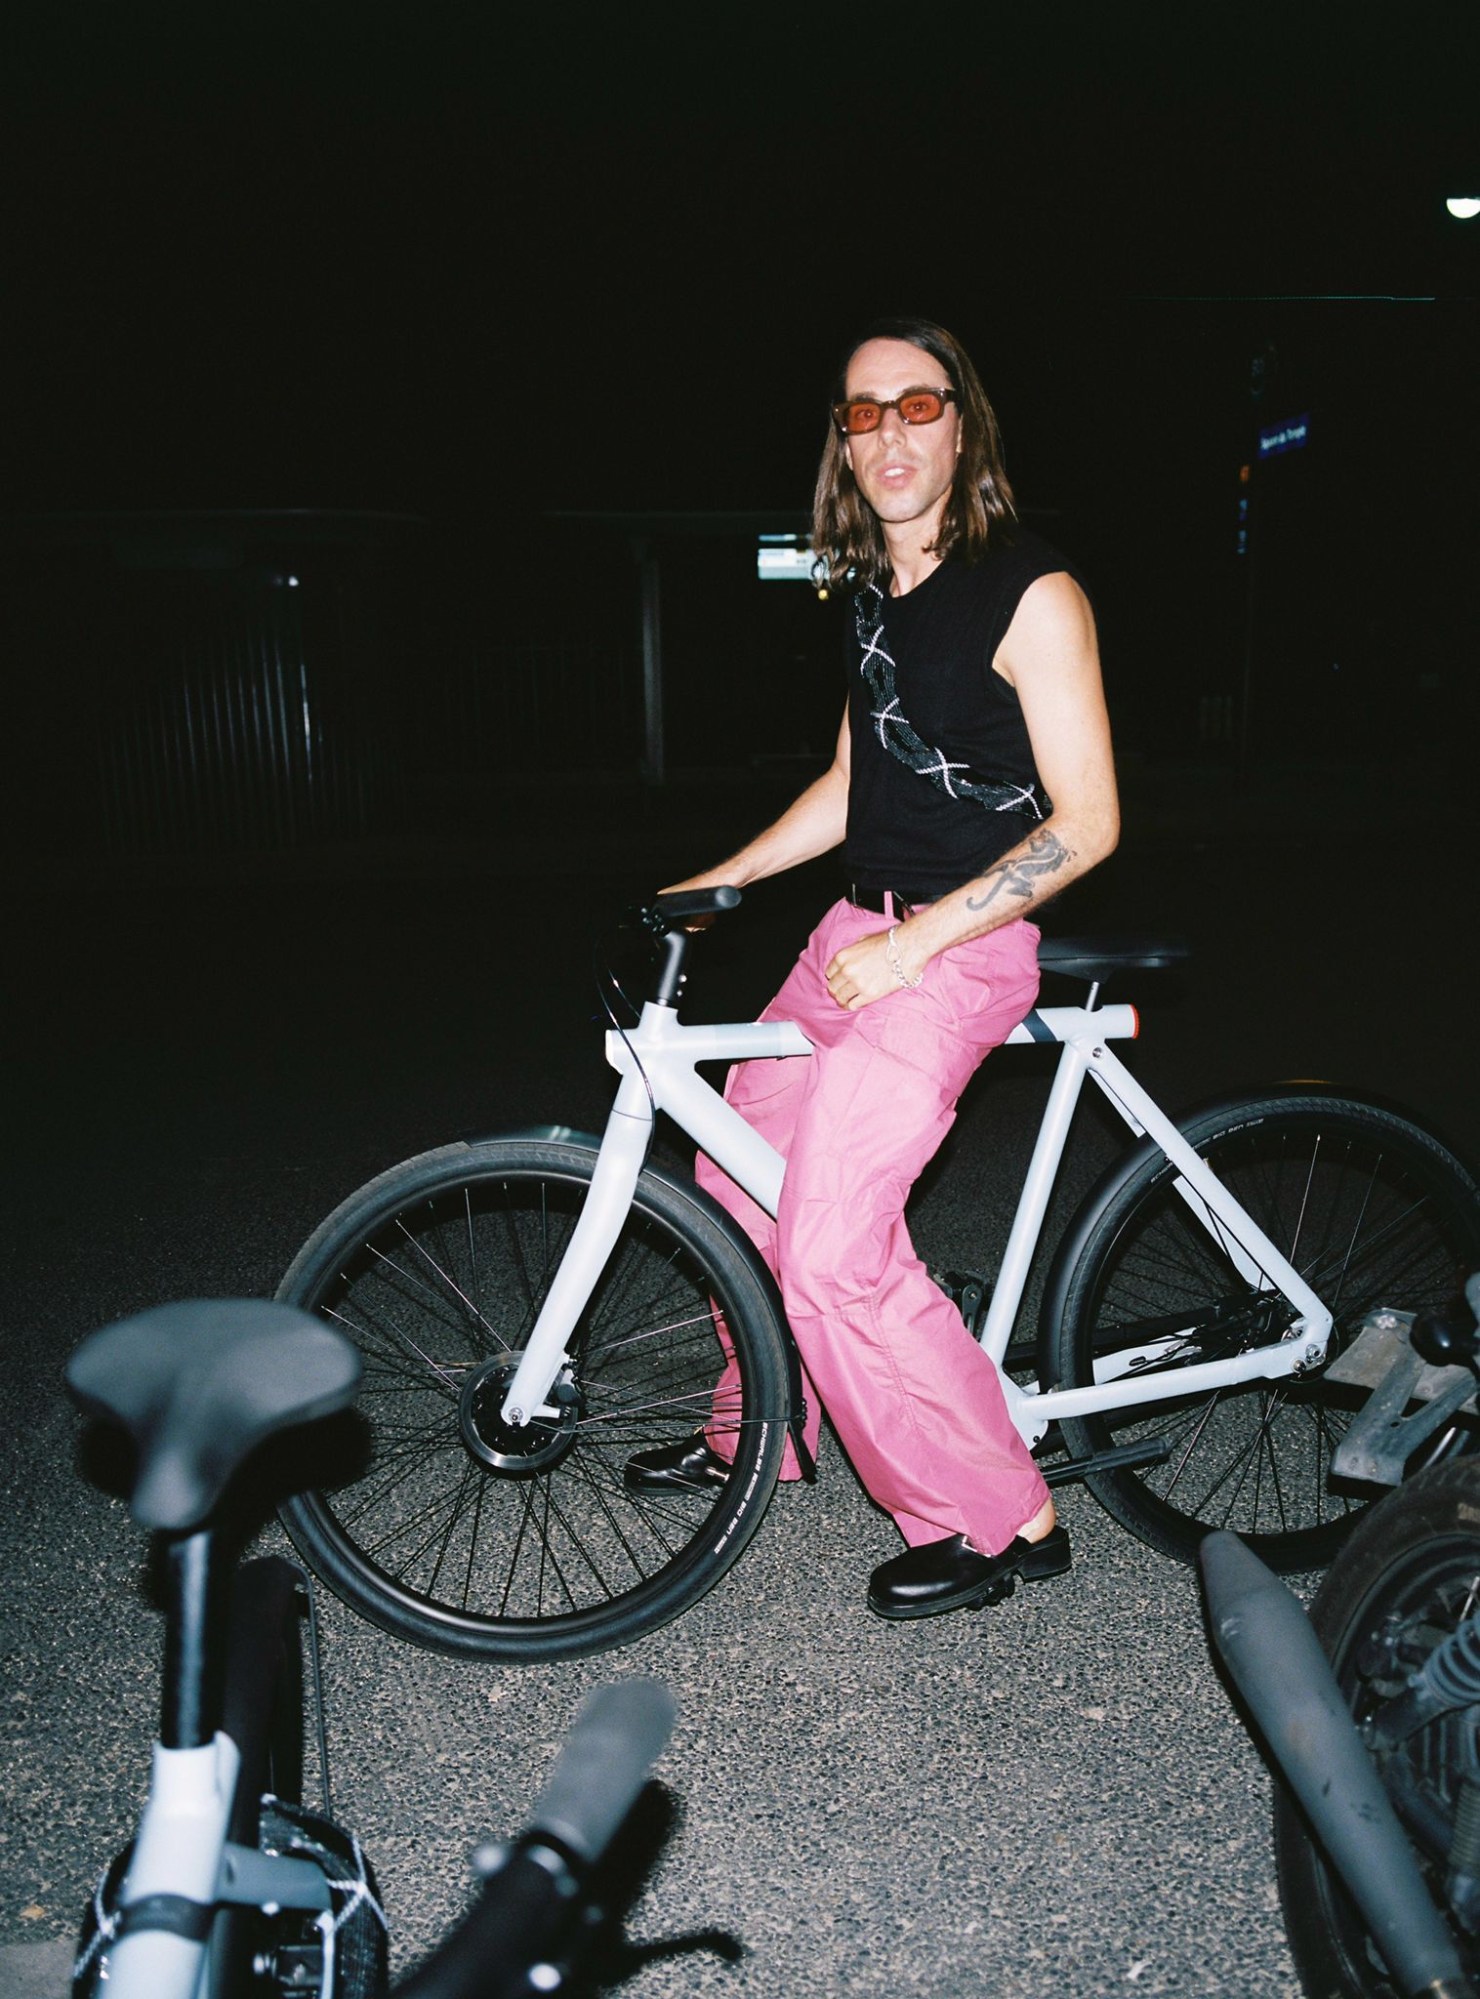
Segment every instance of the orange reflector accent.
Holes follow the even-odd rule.
[[[1131,1038],[1135,1039],[1139,1037],[1140,1027],[1140,1018],[1138,1009],[1132,1004],[1130,1009],[1132,1013],[1134,1023]]]

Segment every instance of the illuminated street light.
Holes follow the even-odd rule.
[[[1480,216],[1480,197],[1455,197],[1447,198],[1445,204],[1448,213],[1456,219],[1467,220]]]

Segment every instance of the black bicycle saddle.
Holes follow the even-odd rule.
[[[1120,971],[1168,969],[1187,960],[1191,947],[1183,940],[1157,936],[1109,935],[1042,937],[1037,954],[1041,970],[1099,982]]]
[[[340,1411],[353,1401],[361,1373],[360,1356],[351,1342],[323,1321],[289,1305],[263,1300],[219,1299],[174,1302],[122,1319],[89,1336],[73,1354],[65,1370],[68,1387],[86,1412],[115,1421],[130,1432],[140,1452],[129,1512],[144,1527],[173,1533],[198,1528],[213,1510],[231,1477],[255,1447],[277,1431]]]

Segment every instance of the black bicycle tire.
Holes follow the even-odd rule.
[[[297,1571],[280,1558],[268,1557],[242,1566],[232,1575],[222,1691],[222,1728],[236,1746],[240,1757],[227,1830],[229,1840],[255,1848],[261,1839],[263,1795],[276,1794],[295,1804],[301,1800],[303,1769],[303,1681]],[[246,1999],[264,1989],[252,1969],[264,1936],[264,1920],[258,1910],[227,1906],[219,1910],[212,1925],[207,1983],[208,1999]]]
[[[1353,1670],[1357,1653],[1373,1624],[1433,1586],[1450,1566],[1469,1579],[1480,1569],[1480,1458],[1466,1457],[1423,1471],[1367,1512],[1332,1565],[1311,1606],[1311,1623],[1349,1701],[1356,1698]],[[1371,1949],[1361,1915],[1327,1864],[1296,1801],[1283,1785],[1276,1785],[1273,1816],[1276,1875],[1288,1939],[1303,1988],[1314,1999],[1400,1999],[1397,1990]],[[1480,1955],[1461,1933],[1456,1936],[1473,1977],[1480,1969]]]
[[[575,1576],[592,1600],[577,1602],[570,1582],[578,1559],[552,1543],[570,1524],[552,1500],[553,1479],[567,1459],[536,1475],[547,1511],[531,1528],[533,1500],[518,1502],[517,1477],[475,1458],[466,1438],[468,1376],[501,1360],[493,1320],[524,1326],[532,1313],[490,1293],[486,1312],[468,1306],[473,1287],[491,1283],[478,1258],[530,1289],[551,1265],[546,1241],[532,1258],[521,1242],[524,1190],[540,1193],[528,1213],[541,1224],[585,1195],[597,1152],[592,1139],[517,1136],[447,1146],[394,1167],[348,1198],[309,1239],[281,1283],[280,1298],[330,1314],[360,1344],[367,1368],[359,1409],[371,1424],[401,1396],[410,1407],[396,1446],[423,1484],[440,1532],[466,1534],[463,1589],[512,1592],[526,1532],[541,1564],[536,1614],[496,1614],[437,1596],[444,1551],[425,1591],[390,1573],[384,1553],[361,1547],[344,1520],[360,1488],[363,1519],[376,1504],[372,1481],[390,1454],[374,1455],[351,1485],[297,1496],[282,1509],[285,1528],[308,1564],[361,1615],[410,1642],[460,1656],[530,1660],[577,1657],[632,1641],[686,1611],[726,1574],[756,1531],[780,1469],[789,1396],[786,1352],[774,1305],[735,1226],[690,1181],[651,1163],[640,1176],[633,1211],[602,1284],[615,1287],[641,1232],[648,1229],[672,1272],[691,1264],[706,1283],[690,1285],[685,1337],[708,1347],[708,1360],[695,1356],[684,1402],[690,1431],[703,1423],[702,1367],[712,1385],[721,1357],[709,1322],[699,1330],[694,1305],[706,1289],[720,1301],[742,1367],[746,1404],[740,1419],[734,1474],[717,1496],[629,1496],[616,1463],[600,1457],[628,1412],[620,1405],[603,1419],[582,1403],[569,1456],[604,1541],[602,1561],[632,1565],[635,1581],[616,1590],[595,1562]],[[432,1325],[439,1341],[466,1343],[458,1400],[460,1432],[436,1430],[426,1415],[434,1382],[425,1368],[404,1380],[410,1345],[398,1326],[391,1340],[342,1307],[356,1284],[385,1284],[394,1295],[375,1300],[380,1316],[413,1311],[400,1271],[366,1251],[382,1232],[400,1248],[414,1228],[444,1227],[447,1202],[461,1202],[457,1221],[467,1237],[468,1282],[460,1286],[439,1269]],[[508,1577],[477,1560],[484,1504],[511,1516],[507,1535],[488,1543]],[[624,1541],[629,1521],[660,1550],[670,1536],[678,1543],[651,1574],[638,1568],[643,1555]],[[571,1598],[565,1609],[546,1609],[543,1595],[548,1565]],[[463,1482],[450,1497],[436,1491],[434,1467],[444,1456],[446,1474]],[[450,1261],[464,1250],[438,1237],[438,1253]],[[460,1298],[450,1326],[444,1307],[454,1289]],[[509,1238],[493,1250],[495,1223]]]
[[[1289,1086],[1211,1106],[1181,1122],[1183,1134],[1226,1177],[1244,1180],[1241,1196],[1281,1249],[1276,1188],[1305,1196],[1296,1224],[1297,1253],[1328,1280],[1348,1208],[1355,1227],[1371,1222],[1376,1250],[1388,1229],[1394,1268],[1367,1271],[1353,1254],[1339,1280],[1330,1362],[1378,1303],[1412,1309],[1438,1303],[1480,1260],[1480,1188],[1455,1154],[1407,1115],[1352,1093],[1315,1086]],[[1107,1512],[1148,1544],[1189,1563],[1209,1527],[1232,1527],[1276,1571],[1309,1570],[1329,1562],[1373,1492],[1332,1488],[1327,1470],[1331,1441],[1346,1421],[1345,1401],[1318,1377],[1284,1384],[1259,1383],[1234,1391],[1062,1423],[1062,1439],[1071,1456],[1086,1456],[1156,1426],[1178,1446],[1167,1465],[1092,1473],[1086,1481]],[[1109,1170],[1071,1223],[1045,1308],[1046,1370],[1054,1386],[1091,1382],[1097,1313],[1114,1321],[1120,1285],[1127,1322],[1147,1312],[1159,1281],[1166,1311],[1202,1303],[1196,1288],[1216,1281],[1237,1301],[1238,1280],[1209,1256],[1207,1237],[1188,1228],[1185,1210],[1170,1190],[1176,1175],[1160,1148],[1148,1139]],[[1387,1192],[1411,1183],[1437,1229],[1432,1253],[1418,1276],[1418,1250],[1409,1251],[1406,1274],[1398,1262],[1410,1210],[1359,1206],[1357,1158],[1375,1147],[1372,1185]],[[1298,1468],[1307,1524],[1290,1524],[1290,1468]],[[1363,1288],[1383,1277],[1412,1286],[1400,1299]],[[1311,1194],[1317,1172],[1327,1176],[1329,1212],[1323,1219]],[[1301,1182],[1302,1149],[1317,1140],[1305,1182]],[[1186,1491],[1189,1504],[1173,1503],[1157,1491]],[[1198,1479],[1219,1479],[1217,1498],[1211,1485],[1197,1498]],[[1190,1469],[1194,1450],[1206,1453],[1195,1472]],[[1150,1232],[1167,1231],[1164,1250]],[[1199,1276],[1184,1279],[1177,1260]]]
[[[387,1937],[372,1874],[355,1843],[303,1803],[304,1695],[302,1593],[307,1581],[291,1563],[270,1555],[245,1565],[233,1575],[223,1692],[223,1727],[241,1754],[227,1836],[241,1844],[314,1861],[331,1884],[333,1940],[325,1959],[324,1999],[382,1999],[388,1980]],[[225,1908],[213,1925],[211,1999],[262,1999],[272,1982],[254,1974],[254,1962],[295,1937],[294,1925],[311,1930],[313,1919]]]

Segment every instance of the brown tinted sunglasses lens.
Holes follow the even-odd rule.
[[[945,400],[934,391],[923,390],[910,393],[900,399],[899,408],[902,420],[908,424],[931,423],[942,417],[945,409]]]

